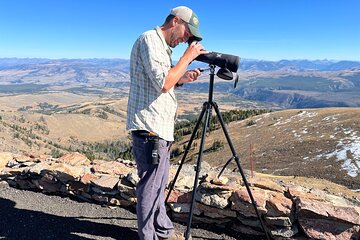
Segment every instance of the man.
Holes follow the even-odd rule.
[[[194,82],[200,74],[199,69],[187,71],[188,65],[200,54],[209,53],[198,43],[202,38],[198,30],[199,22],[196,14],[189,8],[181,6],[172,9],[163,25],[142,34],[136,41],[132,49],[130,61],[130,75],[131,79],[127,113],[127,129],[132,132],[133,144],[133,153],[136,159],[139,179],[136,190],[137,198],[137,205],[138,233],[141,240],[174,239],[185,239],[181,236],[175,234],[173,225],[166,213],[164,198],[164,193],[168,178],[169,170],[170,146],[173,140],[174,124],[177,105],[174,88],[188,82]],[[196,39],[188,47],[176,65],[172,67],[171,58],[172,49],[179,44],[188,42],[189,38]]]

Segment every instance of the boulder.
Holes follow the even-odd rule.
[[[72,152],[74,153],[69,153],[64,155],[56,160],[56,162],[69,164],[73,166],[83,165],[88,166],[91,164],[91,161],[84,155],[77,152]]]
[[[8,163],[9,161],[13,159],[13,157],[12,153],[6,152],[0,152],[0,173],[3,170]]]

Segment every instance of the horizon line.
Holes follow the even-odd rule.
[[[101,60],[131,60],[128,58],[119,58],[121,57],[114,58],[108,57],[110,58],[102,57],[95,57],[81,58],[83,57],[75,58],[61,58],[41,57],[0,57],[0,59],[31,59],[52,60]],[[336,59],[330,59],[326,58],[322,59],[311,59],[303,58],[291,59],[283,58],[279,60],[255,59],[257,58],[241,58],[241,60],[254,61],[260,61],[277,62],[286,60],[289,61],[329,61],[338,62],[345,61],[360,62],[360,60],[340,59],[342,60]],[[174,60],[175,62],[179,60]]]

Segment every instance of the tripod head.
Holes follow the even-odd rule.
[[[234,87],[235,89],[238,81],[238,76],[237,72],[239,65],[240,59],[239,57],[234,55],[226,54],[215,52],[208,52],[210,53],[200,55],[193,60],[204,62],[205,63],[209,63],[210,69],[213,65],[215,69],[215,66],[221,67],[220,68],[216,74],[219,78],[226,80],[233,80],[234,76],[233,75],[234,72],[236,74],[236,78],[234,83]],[[202,69],[199,70],[202,71]]]
[[[219,78],[226,80],[233,80],[234,78],[233,74],[229,69],[225,68],[220,68],[216,74]],[[215,65],[210,64],[209,67],[210,68],[199,68],[200,72],[203,72],[209,70],[213,73],[214,73]],[[239,77],[236,71],[235,73],[236,77],[235,78],[234,84],[234,88],[236,88],[239,78]]]

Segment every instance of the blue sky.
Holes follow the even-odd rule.
[[[243,58],[270,60],[293,59],[307,59],[360,60],[360,0],[223,0],[219,1],[211,0],[146,0],[140,1],[132,0],[0,0],[0,57],[82,58],[129,58],[132,44],[141,33],[163,23],[171,8],[181,5],[189,6],[198,14],[200,22],[200,31],[204,38],[202,43],[207,50],[237,55]],[[178,59],[185,49],[185,45],[174,49],[174,59]]]

